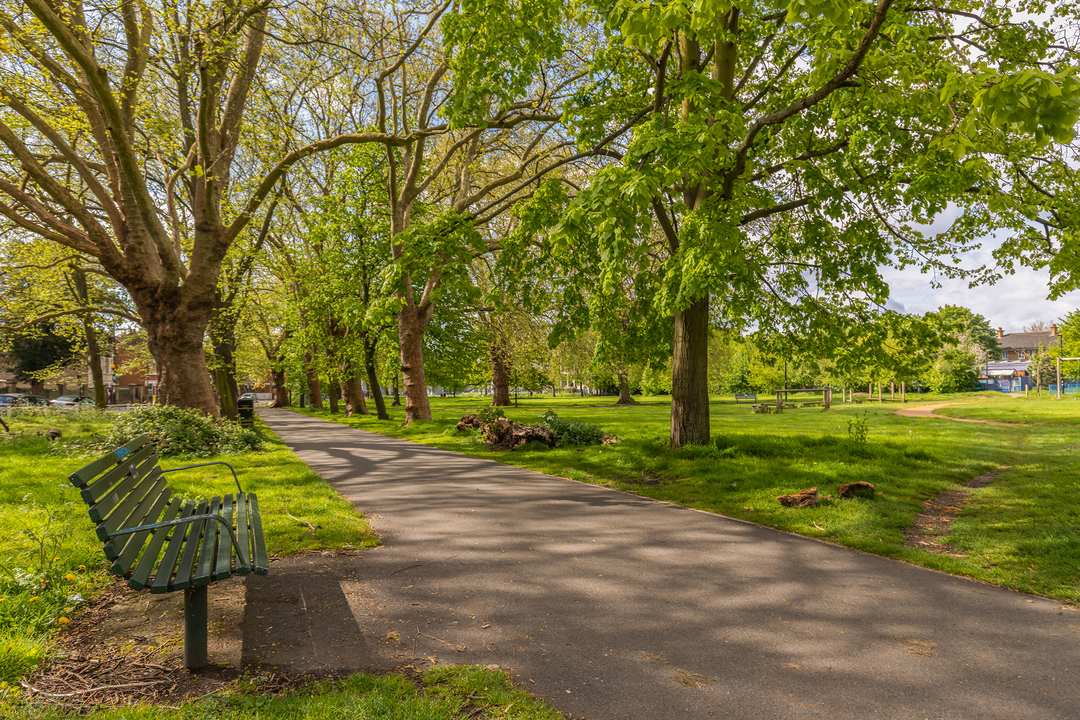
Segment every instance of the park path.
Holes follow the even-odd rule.
[[[625,720],[672,718],[1001,718],[1080,718],[1080,612],[1056,603],[735,520],[373,434],[282,410],[264,410],[261,417],[299,456],[369,517],[385,544],[358,557],[314,557],[276,562],[270,576],[247,584],[247,614],[274,618],[275,603],[291,603],[300,625],[334,634],[340,647],[358,656],[347,667],[383,667],[395,661],[496,664],[509,670],[520,684],[574,718]],[[292,657],[305,653],[301,630],[295,630]],[[285,629],[274,620],[266,642]],[[325,669],[333,658],[317,643]]]
[[[978,404],[969,402],[948,402],[922,405],[902,408],[895,411],[896,414],[907,417],[920,418],[934,418],[957,422],[1016,427],[1020,423],[1011,423],[978,419],[960,418],[937,414],[933,412],[939,408],[960,405]]]

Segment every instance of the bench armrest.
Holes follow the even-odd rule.
[[[201,520],[215,520],[227,529],[241,565],[249,569],[255,568],[249,556],[250,552],[246,554],[239,544],[229,521],[219,514],[209,514],[192,515],[186,518],[150,524],[131,528],[125,528],[108,534],[110,538],[151,530],[185,524]]]
[[[214,465],[224,465],[228,467],[232,473],[238,489],[240,493],[244,492],[239,482],[237,474],[234,468],[229,463],[222,461],[215,461],[211,462],[203,463],[163,470],[159,471],[163,474],[184,470]]]

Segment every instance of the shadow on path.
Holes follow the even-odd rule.
[[[370,518],[386,544],[355,558],[336,558],[337,573],[298,568],[302,581],[282,579],[283,587],[252,583],[248,589],[249,614],[255,612],[265,590],[311,612],[308,589],[327,606],[317,624],[342,628],[341,653],[357,653],[357,667],[389,666],[404,661],[497,664],[510,669],[523,685],[569,714],[591,720],[684,717],[811,718],[1080,718],[1080,614],[1059,604],[718,516],[405,442],[284,411],[260,411],[264,420],[297,454]],[[297,615],[288,633],[301,636],[306,623]]]

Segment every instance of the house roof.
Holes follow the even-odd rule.
[[[1024,332],[1003,334],[999,341],[1003,350],[1036,350],[1040,345],[1045,348],[1060,345],[1060,336],[1054,334],[1050,331],[1042,331],[1038,332]]]

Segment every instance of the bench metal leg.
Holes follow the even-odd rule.
[[[198,669],[206,666],[208,657],[207,645],[208,631],[208,585],[202,585],[197,587],[184,589],[184,655],[186,669]]]

